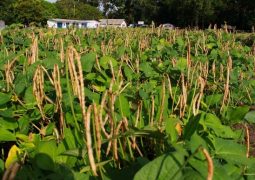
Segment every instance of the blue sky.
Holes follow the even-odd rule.
[[[55,2],[57,0],[46,0],[50,2]]]

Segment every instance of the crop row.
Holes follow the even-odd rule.
[[[86,30],[69,29],[65,30],[29,28],[31,29],[14,29],[2,31],[0,37],[0,145],[2,149],[1,169],[5,178],[17,175],[22,179],[27,178],[58,177],[79,179],[91,176],[99,176],[103,179],[117,179],[121,177],[140,179],[191,179],[202,179],[206,178],[225,179],[240,177],[250,178],[254,177],[254,158],[250,156],[253,151],[249,141],[249,124],[254,123],[255,115],[251,110],[255,99],[255,85],[254,74],[255,64],[254,47],[238,39],[237,35],[218,31],[192,31],[178,30],[170,32],[158,29],[108,29]],[[240,130],[233,129],[233,125],[241,126]]]

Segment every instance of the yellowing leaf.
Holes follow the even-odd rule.
[[[12,163],[18,160],[18,154],[20,154],[21,150],[15,145],[13,145],[9,151],[8,156],[5,163],[5,167],[8,168],[9,168]]]
[[[182,132],[182,128],[180,123],[177,123],[175,127],[177,131],[179,136],[181,136]]]

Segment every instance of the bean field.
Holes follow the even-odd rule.
[[[164,179],[198,179],[218,180],[251,179],[255,178],[255,62],[255,34],[234,34],[219,30],[178,30],[168,31],[156,28],[140,29],[100,29],[92,30],[70,29],[61,30],[30,27],[25,29],[8,28],[0,32],[0,173],[4,180],[11,179],[131,179],[139,180]]]

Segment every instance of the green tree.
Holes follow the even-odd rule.
[[[1,0],[0,3],[0,20],[4,20],[7,25],[8,25],[14,22],[15,21],[15,17],[13,15],[13,2],[15,2],[15,0]]]
[[[42,1],[38,0],[17,0],[13,3],[13,7],[14,11],[13,14],[15,15],[16,19],[16,23],[22,23],[26,25],[28,25],[33,22],[38,23],[42,23],[42,21],[44,18],[44,13],[43,15],[44,10],[43,8]]]
[[[59,13],[57,8],[56,8],[55,4],[47,2],[48,1],[42,0],[3,0],[1,1],[0,2],[0,19],[3,19],[8,25],[14,23],[21,23],[27,25],[28,25],[32,22],[36,23],[37,24],[45,25],[48,19],[56,17],[58,17]]]
[[[59,9],[57,7],[55,3],[50,3],[46,1],[42,1],[43,11],[43,16],[45,20],[47,20],[53,18],[58,18],[60,15]]]
[[[61,19],[62,18],[71,19],[99,19],[103,17],[101,12],[95,7],[92,6],[88,4],[86,4],[80,1],[70,0],[60,0],[56,2],[56,4],[59,10]]]
[[[129,22],[131,23],[136,22],[139,20],[143,20],[146,22],[150,22],[156,18],[159,12],[158,13],[159,8],[159,4],[158,1],[152,0],[103,0],[104,14],[110,18],[124,18]]]

